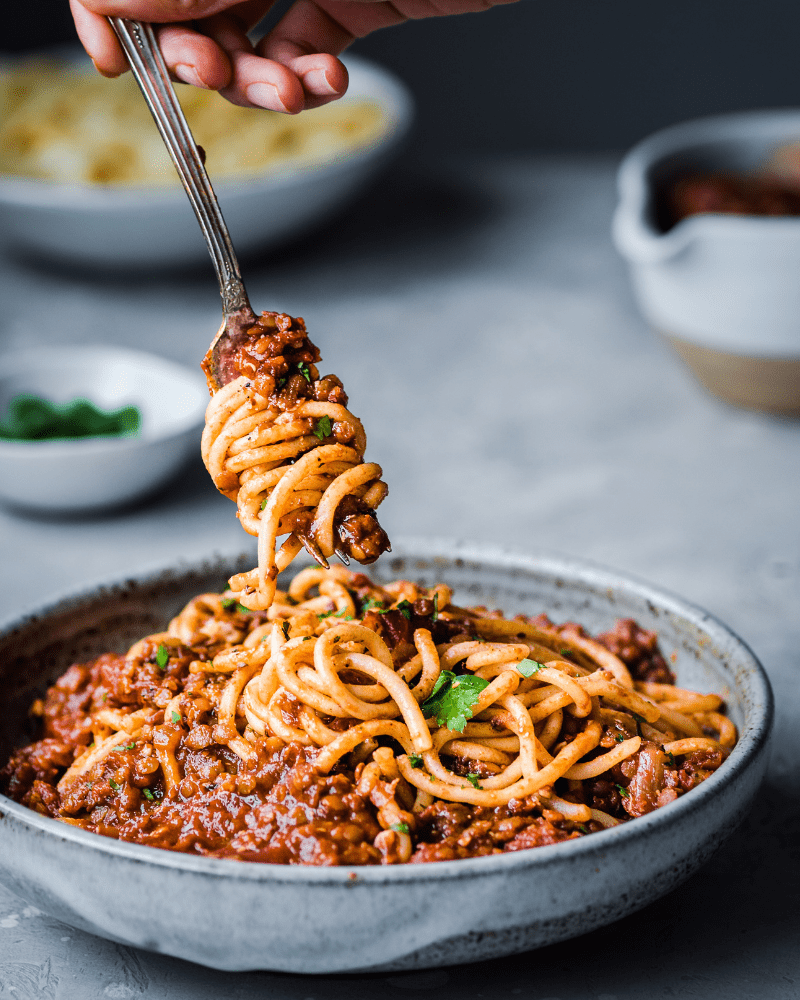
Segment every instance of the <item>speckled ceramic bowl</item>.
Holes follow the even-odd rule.
[[[310,973],[420,968],[472,961],[530,949],[583,933],[633,912],[670,890],[698,868],[743,818],[763,775],[773,702],[768,682],[754,655],[729,629],[697,608],[627,576],[578,561],[546,555],[527,556],[463,544],[414,540],[401,543],[372,569],[379,580],[406,576],[429,585],[440,579],[455,588],[457,603],[484,603],[512,613],[546,611],[557,620],[577,619],[593,631],[609,627],[617,617],[631,617],[658,631],[664,654],[674,654],[680,684],[723,693],[742,737],[724,766],[690,794],[647,816],[579,840],[511,854],[417,866],[321,869],[253,864],[183,855],[111,840],[50,820],[0,796],[0,879],[22,898],[69,924],[113,940],[228,970],[266,969]],[[35,693],[70,663],[111,648],[120,651],[140,635],[159,629],[195,592],[220,589],[223,579],[242,566],[242,560],[219,559],[95,588],[57,602],[0,629],[0,690],[4,701],[3,754],[26,736],[26,707]]]

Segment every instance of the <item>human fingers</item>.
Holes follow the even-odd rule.
[[[164,25],[157,29],[158,44],[166,64],[173,78],[204,89],[221,90],[230,84],[232,77],[232,67],[228,55],[214,40],[183,25]]]
[[[70,0],[70,6],[77,33],[82,44],[98,70],[103,76],[116,77],[128,70],[128,63],[114,32],[106,18],[89,10],[78,0]]]
[[[297,113],[305,108],[305,95],[302,84],[296,74],[287,67],[275,61],[263,58],[256,53],[238,19],[222,15],[208,19],[203,25],[204,31],[227,55],[231,65],[230,83],[219,92],[232,103],[247,107],[259,107],[286,113]]]

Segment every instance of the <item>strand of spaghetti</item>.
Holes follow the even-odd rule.
[[[307,745],[312,745],[314,740],[303,730],[291,725],[284,720],[281,714],[281,707],[280,703],[285,696],[284,690],[279,687],[270,698],[266,706],[265,713],[267,720],[267,724],[272,734],[280,738],[286,743],[298,742]]]
[[[606,828],[610,828],[620,824],[620,821],[616,819],[607,813],[599,809],[591,808],[590,811],[591,815],[591,819],[599,823]]]
[[[522,778],[506,788],[488,791],[470,786],[460,787],[446,786],[447,800],[485,806],[505,805],[513,799],[523,798],[536,792],[547,785],[551,785],[575,763],[598,744],[601,736],[601,725],[591,720],[585,729],[562,749],[552,762],[538,771],[530,778]],[[436,794],[438,783],[434,776],[412,767],[407,755],[398,757],[398,766],[404,778],[417,788]]]
[[[575,765],[564,775],[567,779],[578,780],[584,780],[597,777],[623,761],[638,751],[642,742],[641,737],[637,736],[622,742],[605,754],[595,758],[589,762]]]
[[[660,709],[660,720],[647,720],[649,723],[654,721],[668,724],[671,728],[679,731],[687,736],[701,738],[703,735],[702,730],[698,724],[690,717],[672,709]]]
[[[462,757],[498,764],[505,768],[511,763],[512,758],[509,754],[495,748],[490,747],[475,741],[470,741],[454,738],[445,742],[440,751],[451,756]]]
[[[723,747],[730,748],[735,745],[737,737],[737,731],[735,725],[725,716],[718,712],[708,712],[700,714],[698,721],[705,725],[709,725],[718,731],[718,741]]]
[[[60,779],[57,785],[59,791],[64,791],[71,782],[86,772],[103,759],[118,746],[125,743],[133,737],[135,738],[145,721],[154,714],[152,710],[143,709],[131,714],[131,717],[136,716],[141,720],[138,729],[132,731],[122,730],[108,737],[95,747],[87,750],[84,754],[77,758]]]
[[[405,754],[416,753],[416,749],[406,726],[402,723],[392,720],[381,720],[373,719],[359,724],[351,728],[321,750],[315,761],[316,768],[322,773],[327,773],[343,755],[353,750],[361,743],[368,738],[380,736],[389,736],[401,745]]]
[[[183,780],[175,753],[183,734],[182,729],[179,725],[166,723],[155,728],[153,735],[153,746],[162,771],[164,782],[168,792]]]
[[[221,695],[217,711],[218,723],[223,726],[227,724],[235,728],[236,709],[245,686],[260,668],[260,664],[256,661],[248,664],[235,671],[226,684]],[[243,738],[238,735],[227,739],[227,746],[245,761],[255,759],[257,755],[253,747]]]
[[[316,514],[311,530],[320,549],[325,555],[332,555],[335,547],[334,532],[334,515],[339,504],[344,497],[375,480],[379,480],[382,472],[381,467],[375,463],[365,463],[354,467],[336,477],[326,490],[317,506]]]
[[[580,685],[588,695],[602,697],[614,704],[620,705],[641,716],[649,723],[653,723],[657,721],[662,713],[657,705],[630,689],[596,674],[592,674],[585,678],[577,679]]]
[[[560,813],[565,817],[576,823],[584,823],[589,822],[592,818],[592,812],[590,808],[583,804],[575,803],[563,799],[553,793],[546,794],[542,791],[539,795],[539,801],[548,808],[553,809]]]
[[[697,752],[718,751],[723,749],[722,745],[717,741],[710,738],[703,737],[701,738],[690,738],[677,740],[663,745],[663,750],[674,755],[682,755]]]
[[[545,668],[538,671],[536,677],[561,689],[569,696],[573,704],[569,707],[575,717],[580,718],[588,716],[592,709],[591,698],[587,690],[577,681],[560,670],[557,665],[560,661],[551,661],[546,664]]]

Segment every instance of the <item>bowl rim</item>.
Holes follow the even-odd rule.
[[[748,645],[720,620],[698,606],[626,572],[614,570],[588,560],[541,549],[522,552],[504,547],[449,539],[405,536],[396,539],[391,558],[443,558],[490,563],[497,569],[531,571],[591,586],[593,590],[623,589],[688,620],[722,644],[732,644],[748,667],[749,686],[753,689],[754,720],[742,732],[725,765],[688,794],[644,816],[579,839],[516,852],[416,865],[314,867],[212,858],[115,840],[45,817],[0,794],[0,812],[37,831],[108,856],[209,877],[251,882],[343,885],[429,881],[490,876],[497,871],[533,866],[544,867],[587,854],[603,854],[616,846],[644,838],[655,828],[673,826],[736,780],[766,750],[773,723],[774,699],[766,672]],[[205,559],[154,568],[123,576],[116,574],[64,592],[33,611],[0,622],[0,638],[55,612],[62,613],[83,602],[100,597],[104,591],[134,584],[144,587],[194,573],[208,573],[241,555],[216,551]]]
[[[226,199],[246,197],[265,191],[279,193],[304,184],[312,178],[351,168],[387,151],[402,141],[408,132],[415,116],[415,103],[410,89],[401,78],[379,63],[358,55],[346,53],[341,57],[349,71],[365,82],[371,80],[377,83],[372,99],[378,103],[386,116],[383,129],[374,139],[345,155],[318,161],[300,162],[257,174],[233,175],[212,180],[215,191]],[[23,206],[31,208],[88,211],[124,210],[141,207],[143,198],[157,208],[185,204],[186,195],[181,184],[167,186],[155,184],[104,186],[72,183],[0,173],[0,204]],[[91,75],[91,64],[80,57],[83,51],[74,49],[75,64]],[[341,100],[348,100],[349,90]]]
[[[199,391],[205,387],[205,378],[199,368],[195,371],[189,366],[161,355],[128,347],[105,344],[53,345],[47,347],[48,362],[62,357],[72,363],[86,360],[122,363],[132,368],[156,367],[174,379],[179,379],[187,388],[198,390],[198,402],[191,410],[170,415],[161,428],[134,434],[77,439],[51,439],[40,441],[21,441],[0,439],[0,453],[3,457],[26,458],[64,457],[69,452],[98,455],[122,449],[135,449],[174,439],[203,425],[207,401]],[[37,349],[20,347],[4,351],[0,356],[0,384],[14,384],[14,366],[30,364],[34,367],[42,361],[41,353]]]
[[[705,213],[684,218],[666,232],[661,231],[650,216],[649,210],[652,188],[650,172],[661,160],[680,151],[752,134],[755,127],[767,134],[773,130],[784,130],[793,124],[796,136],[800,139],[800,106],[742,111],[704,116],[670,125],[647,135],[630,148],[619,163],[616,181],[618,200],[612,222],[612,235],[618,251],[633,263],[660,263],[676,257],[689,248],[697,237],[738,239],[748,243],[755,237],[796,244],[800,217],[782,216],[741,216],[724,213]]]

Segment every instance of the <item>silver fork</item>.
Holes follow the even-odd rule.
[[[223,319],[222,324],[210,347],[204,365],[211,389],[216,390],[235,376],[230,357],[256,318],[248,298],[231,238],[197,146],[174,90],[152,26],[146,23],[110,16],[110,22],[122,45],[134,76],[141,90],[180,177],[201,228],[217,274],[222,302]]]

